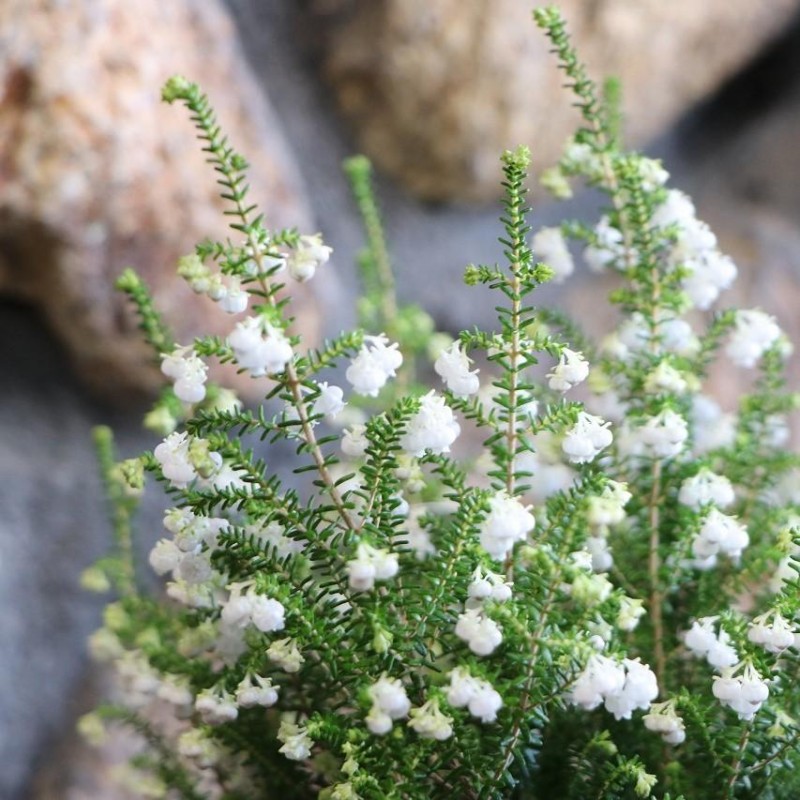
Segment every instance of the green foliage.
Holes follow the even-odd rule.
[[[496,297],[497,329],[465,331],[440,354],[443,337],[423,310],[399,304],[368,160],[357,156],[344,164],[365,229],[359,328],[313,349],[291,334],[291,305],[282,279],[308,281],[330,254],[319,236],[271,230],[248,199],[245,160],[229,144],[200,88],[179,77],[166,83],[163,99],[187,105],[228,204],[232,240],[203,242],[177,266],[193,290],[212,296],[244,287],[255,305],[227,338],[206,336],[177,349],[139,279],[127,270],[119,281],[138,309],[144,333],[175,386],[165,389],[146,422],[167,437],[153,452],[115,466],[110,431],[100,428],[95,436],[115,534],[113,552],[83,577],[88,587],[118,591],[91,650],[116,668],[126,706],[103,707],[81,725],[95,739],[106,722],[121,721],[139,733],[149,749],[133,764],[179,797],[388,799],[789,798],[797,793],[798,655],[790,639],[800,613],[797,458],[782,445],[786,416],[799,404],[784,382],[787,343],[771,319],[758,311],[706,313],[699,337],[683,316],[694,307],[700,317],[732,279],[729,267],[684,197],[668,190],[662,165],[620,147],[619,87],[611,81],[598,93],[570,43],[561,14],[549,7],[535,11],[582,113],[582,126],[541,182],[563,198],[577,178],[602,191],[608,205],[598,226],[572,220],[532,236],[526,192],[531,153],[525,146],[503,154],[502,264],[467,266],[465,282],[487,287]],[[602,342],[560,312],[533,305],[534,291],[572,263],[564,239],[584,244],[586,261],[619,274],[611,299],[623,322]],[[168,534],[149,555],[155,571],[172,577],[163,600],[139,591],[131,557],[131,520],[148,473],[173,504],[164,519]],[[728,417],[701,392],[712,364],[721,354],[758,373]],[[227,389],[205,383],[205,359],[233,364],[259,382],[264,401],[246,409]],[[342,405],[329,382],[347,364],[354,418],[344,434],[334,426]],[[425,392],[423,365],[432,360],[447,389]],[[591,360],[584,403],[564,396],[587,376]],[[288,477],[274,467],[289,449],[295,451]],[[481,359],[481,391],[466,354]],[[613,430],[591,411],[600,404],[613,419]],[[472,447],[454,444],[462,423]],[[784,644],[767,646],[783,625]],[[711,289],[696,283],[715,269]]]

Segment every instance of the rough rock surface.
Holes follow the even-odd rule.
[[[200,83],[210,97],[233,144],[251,160],[251,198],[261,204],[272,227],[296,225],[313,233],[299,176],[276,119],[245,64],[232,23],[218,2],[88,0],[82,3],[53,3],[46,0],[0,0],[0,292],[35,303],[64,343],[80,374],[94,389],[118,399],[152,389],[160,380],[135,327],[135,318],[124,299],[113,288],[114,277],[126,266],[134,266],[154,290],[157,303],[183,343],[205,328],[198,324],[212,305],[205,297],[195,297],[175,274],[175,261],[201,238],[227,236],[213,171],[205,162],[186,110],[160,103],[159,88],[170,74],[181,73]],[[233,325],[227,314],[213,313],[217,333],[226,334]],[[309,334],[316,336],[316,313],[303,314]],[[306,289],[304,304],[313,303]]]
[[[0,694],[0,751],[5,756],[0,774],[0,798],[10,800],[120,800],[107,782],[108,763],[71,746],[57,749],[56,741],[74,736],[70,718],[90,708],[91,698],[69,696],[86,675],[83,638],[99,623],[99,600],[77,588],[78,571],[104,551],[107,533],[89,440],[89,425],[100,420],[124,430],[123,451],[128,456],[153,443],[134,433],[139,420],[119,415],[115,422],[86,398],[64,364],[63,350],[44,333],[31,311],[0,302],[0,341],[15,344],[0,350],[0,509],[0,605],[0,680],[7,690]],[[338,165],[352,150],[297,46],[296,0],[231,0],[259,81],[266,86],[298,156],[322,230],[337,252],[337,271],[351,292],[356,280],[350,261],[362,238]],[[404,299],[415,299],[433,312],[441,327],[453,329],[467,324],[491,325],[494,314],[480,292],[464,286],[459,277],[469,261],[491,263],[498,258],[496,210],[429,208],[383,180],[379,187],[398,273],[398,288]],[[738,262],[747,286],[746,264],[752,264],[755,287],[771,296],[739,297],[727,292],[722,301],[759,303],[788,327],[797,316],[790,303],[796,297],[800,242],[792,225],[782,221],[783,210],[770,205],[751,216],[752,206],[741,203],[735,156],[721,164],[712,157],[732,134],[731,124],[716,128],[711,149],[687,161],[685,141],[674,139],[666,160],[678,185],[692,193],[705,186],[710,190],[697,197],[699,215],[714,225],[722,244]],[[569,305],[583,320],[596,317],[598,280],[581,271],[567,287]],[[752,135],[763,139],[763,156],[788,155],[769,145],[770,134],[757,119],[738,141],[743,148]],[[543,207],[536,210],[534,225],[551,224],[561,217],[562,209]],[[160,534],[159,514],[154,511],[143,520],[142,532],[150,541]],[[792,193],[800,183],[786,161],[780,178]],[[758,245],[746,244],[755,227],[772,233]],[[589,218],[591,201],[568,213]],[[730,197],[728,210],[713,214],[720,197]],[[33,769],[43,778],[35,788],[25,781]],[[786,304],[787,313],[778,311],[772,296]],[[551,292],[536,299],[543,304],[553,300]],[[772,286],[769,275],[783,276]]]
[[[350,118],[365,153],[419,197],[437,200],[491,199],[498,193],[497,153],[521,143],[530,145],[539,168],[550,164],[558,154],[566,136],[575,129],[576,115],[562,92],[562,75],[557,71],[547,43],[530,19],[530,4],[513,0],[463,2],[459,0],[316,0],[317,14],[329,19],[325,69],[343,113]],[[560,4],[579,52],[594,76],[615,75],[622,79],[629,141],[640,144],[660,131],[749,60],[765,42],[779,32],[798,7],[797,0],[755,3],[751,0],[675,1],[651,0],[562,0]]]
[[[74,694],[86,671],[86,637],[99,623],[100,600],[79,587],[79,572],[108,550],[109,533],[91,440],[91,425],[106,422],[117,430],[120,451],[125,457],[153,444],[153,437],[143,439],[136,424],[89,402],[64,364],[64,349],[42,329],[32,314],[21,307],[4,304],[0,306],[0,384],[0,509],[0,606],[7,611],[0,616],[0,681],[6,690],[0,696],[0,751],[4,758],[0,774],[0,797],[4,800],[30,800],[31,794],[22,788],[36,758],[40,766],[52,762],[56,739],[70,728],[70,719],[80,705]],[[142,539],[150,542],[158,529],[159,512],[152,504],[140,518]]]

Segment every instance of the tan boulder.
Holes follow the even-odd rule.
[[[202,238],[229,235],[212,167],[206,164],[186,109],[161,103],[160,88],[169,75],[180,72],[206,90],[233,145],[250,159],[251,199],[259,203],[271,228],[294,225],[313,233],[299,175],[274,115],[245,64],[232,22],[221,4],[213,0],[198,3],[187,0],[86,0],[80,3],[54,3],[43,0],[0,0],[0,292],[35,304],[63,342],[80,375],[94,390],[117,400],[151,391],[162,381],[136,329],[136,320],[124,298],[113,287],[115,277],[127,266],[133,266],[153,289],[157,304],[183,344],[197,333],[227,334],[234,322],[204,297],[195,296],[175,273],[176,260]],[[318,334],[313,298],[301,291],[307,334]],[[253,392],[253,382],[237,378],[244,393]]]
[[[351,120],[364,151],[418,196],[435,200],[488,200],[498,195],[498,152],[525,143],[532,148],[537,168],[548,166],[558,156],[564,140],[576,127],[577,117],[546,40],[531,19],[532,3],[506,0],[317,0],[318,15],[329,21],[324,39],[326,72],[342,112]],[[709,0],[699,3],[694,0],[560,0],[578,51],[595,79],[614,74],[622,79],[628,141],[639,144],[654,136],[743,65],[784,26],[798,8],[798,0]]]

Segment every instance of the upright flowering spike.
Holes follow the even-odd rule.
[[[478,376],[478,371],[469,371],[470,362],[466,354],[462,349],[460,344],[457,340],[449,347],[442,351],[435,361],[434,368],[436,372],[446,384],[448,389],[455,395],[463,398],[478,392],[480,388]]]
[[[364,158],[347,162],[368,242],[362,264],[366,297],[357,309],[367,330],[385,325],[400,341],[348,331],[321,346],[288,333],[294,312],[278,281],[311,281],[331,253],[320,237],[269,228],[247,194],[246,160],[232,149],[199,89],[182,78],[169,81],[165,95],[186,101],[217,174],[234,234],[199,244],[179,269],[212,314],[237,313],[224,344],[209,326],[193,347],[174,347],[140,282],[128,272],[122,279],[171,383],[148,419],[164,439],[150,455],[114,466],[108,435],[98,432],[102,477],[109,490],[117,545],[88,578],[120,591],[91,642],[92,654],[115,666],[126,707],[161,735],[178,760],[160,785],[139,784],[140,794],[261,797],[272,786],[329,800],[519,794],[573,794],[707,797],[715,780],[725,796],[784,789],[779,771],[791,766],[800,690],[791,680],[800,647],[795,586],[800,548],[800,468],[788,449],[790,412],[800,405],[781,375],[789,346],[772,318],[760,311],[708,313],[737,272],[686,196],[665,187],[667,173],[656,160],[620,152],[615,87],[597,93],[570,47],[558,10],[537,9],[584,119],[580,130],[543,182],[563,196],[581,176],[604,197],[607,212],[594,229],[573,221],[530,235],[525,187],[530,155],[525,148],[504,154],[503,264],[468,266],[465,279],[498,297],[496,325],[465,330],[455,340],[435,332],[427,314],[399,304]],[[618,273],[611,301],[621,321],[598,346],[557,310],[542,308],[533,290],[552,277],[559,281],[575,269],[566,238],[584,240],[589,268]],[[131,562],[127,520],[148,469],[174,498],[149,562],[167,581],[165,603],[140,594]],[[737,363],[761,368],[743,397],[725,397],[727,414],[701,393],[725,348]],[[205,384],[211,357],[264,381],[263,404],[246,411],[226,390]],[[404,355],[434,358],[436,394],[412,368],[392,387]],[[559,747],[591,740],[577,766]],[[586,382],[587,407],[560,396]],[[557,755],[529,772],[529,749]],[[661,675],[676,699],[656,703]],[[340,367],[348,383],[341,388],[323,380]],[[691,618],[704,603],[719,616]],[[767,717],[748,724],[768,701]],[[487,359],[479,374],[469,357]]]

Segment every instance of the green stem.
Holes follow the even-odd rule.
[[[98,426],[93,429],[93,436],[100,472],[109,506],[109,513],[115,548],[115,553],[118,569],[113,577],[116,589],[122,596],[136,594],[135,566],[133,551],[131,518],[137,503],[135,499],[125,496],[123,488],[113,474],[115,462],[113,435],[111,429],[105,426]]]
[[[652,478],[653,482],[649,499],[649,522],[650,530],[648,564],[648,572],[650,587],[650,603],[649,614],[653,632],[655,668],[659,688],[662,694],[666,693],[666,664],[664,646],[663,611],[663,600],[660,577],[661,562],[660,547],[660,518],[661,462],[657,460],[653,464]]]
[[[735,796],[735,788],[740,772],[744,755],[748,744],[751,731],[750,725],[746,725],[743,730],[740,739],[735,759],[729,779],[726,787],[725,796],[728,800],[732,800]]]

